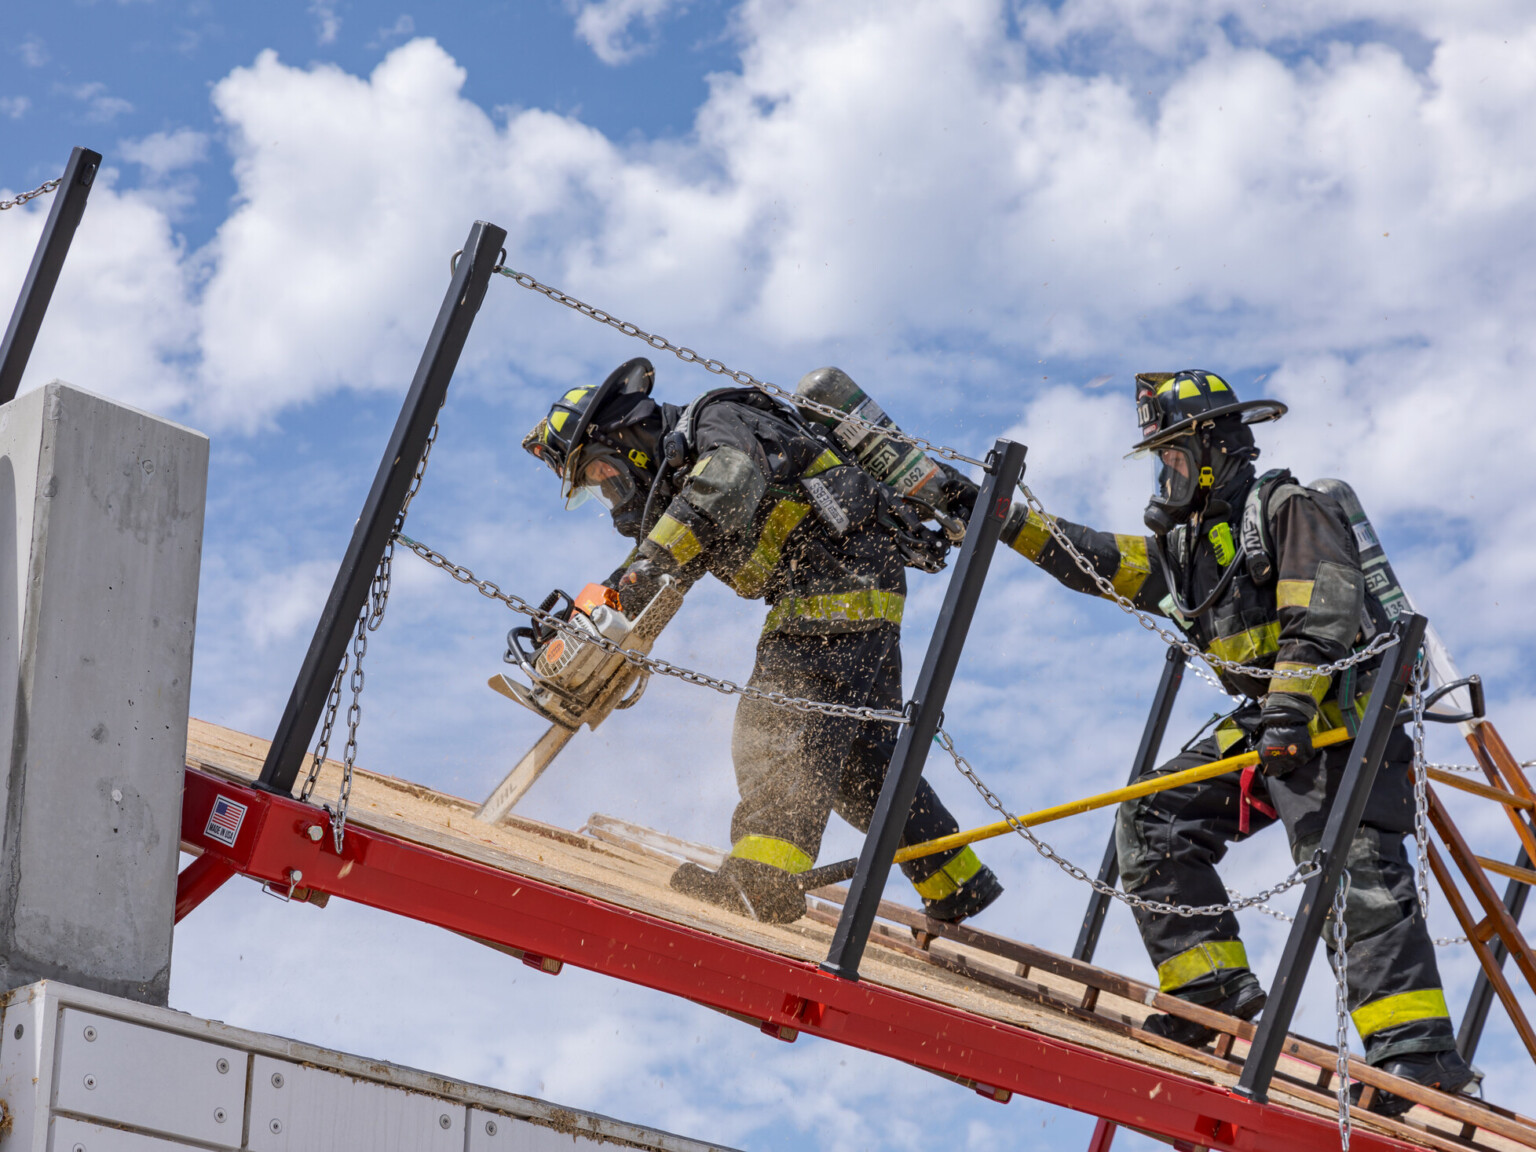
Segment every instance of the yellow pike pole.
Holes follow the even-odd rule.
[[[1168,775],[1152,777],[1132,785],[1048,808],[1015,818],[1017,824],[1030,827],[1232,772],[1259,763],[1258,752],[1248,752]],[[899,863],[1004,835],[1013,829],[1013,822],[1001,821],[907,847],[895,852],[894,862]],[[1313,737],[1313,748],[1321,748],[1345,742],[1354,737],[1342,726]]]

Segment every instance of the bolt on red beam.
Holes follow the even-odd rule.
[[[292,799],[225,782],[189,767],[184,795],[183,842],[225,858],[237,871],[263,881],[282,882],[296,868],[309,888],[763,1021],[767,1029],[800,1031],[982,1084],[1202,1145],[1264,1152],[1336,1147],[1335,1120],[1237,1097],[1227,1089],[1009,1025],[867,981],[848,982],[803,962],[353,825],[339,857],[330,838],[309,839],[317,810]],[[1357,1128],[1353,1141],[1357,1152],[1408,1151],[1408,1144]],[[234,834],[211,818],[219,798],[242,809]]]

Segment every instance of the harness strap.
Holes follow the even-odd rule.
[[[1269,818],[1276,818],[1278,814],[1273,807],[1252,794],[1253,779],[1258,765],[1249,765],[1242,770],[1240,782],[1239,833],[1247,835],[1250,830],[1250,808],[1255,809]]]

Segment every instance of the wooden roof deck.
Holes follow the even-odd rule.
[[[927,921],[920,911],[885,903],[861,968],[861,980],[1158,1070],[1223,1086],[1235,1084],[1252,1026],[1161,995],[1148,985],[1017,942],[961,926],[957,929]],[[682,858],[713,865],[722,857],[720,851],[597,814],[580,831],[560,828],[512,814],[494,827],[473,820],[476,803],[402,780],[359,770],[354,781],[348,822],[385,835],[771,953],[815,964],[825,957],[841,901],[841,889],[822,889],[812,895],[808,917],[790,926],[763,925],[682,896],[667,887],[668,876]],[[1355,1060],[1351,1070],[1359,1078],[1423,1102],[1397,1122],[1355,1110],[1357,1128],[1437,1150],[1536,1148],[1536,1123],[1505,1110],[1465,1098],[1453,1098],[1385,1077]],[[1293,1036],[1271,1092],[1272,1101],[1312,1115],[1332,1117],[1336,1108],[1328,1078],[1335,1058],[1333,1049]],[[193,719],[189,732],[187,764],[234,783],[248,783],[260,773],[267,741]],[[1138,1027],[1149,1013],[1170,1010],[1216,1025],[1222,1033],[1213,1045],[1197,1052],[1150,1036]],[[337,795],[341,766],[327,761],[317,792],[324,797]],[[936,933],[923,948],[913,930]]]

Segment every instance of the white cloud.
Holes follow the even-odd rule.
[[[0,97],[0,114],[14,120],[20,120],[31,107],[31,99],[26,96],[17,96],[13,97]]]
[[[119,152],[128,161],[141,165],[152,179],[157,179],[202,162],[207,154],[208,138],[206,134],[189,128],[181,128],[176,130],[157,132],[141,138],[119,142]]]
[[[336,10],[336,4],[318,0],[310,5],[308,10],[316,23],[316,41],[322,46],[334,43],[339,34],[342,21]]]
[[[43,66],[49,62],[51,57],[43,41],[35,36],[28,36],[15,46],[14,51],[19,55],[26,66],[34,68]]]
[[[101,82],[89,82],[69,89],[70,94],[85,106],[87,120],[98,123],[109,123],[121,115],[133,111],[133,104],[124,98],[107,94],[106,85]]]
[[[622,64],[651,49],[659,26],[664,20],[686,8],[687,0],[569,0],[569,5],[576,13],[576,33],[604,63],[611,65]]]

